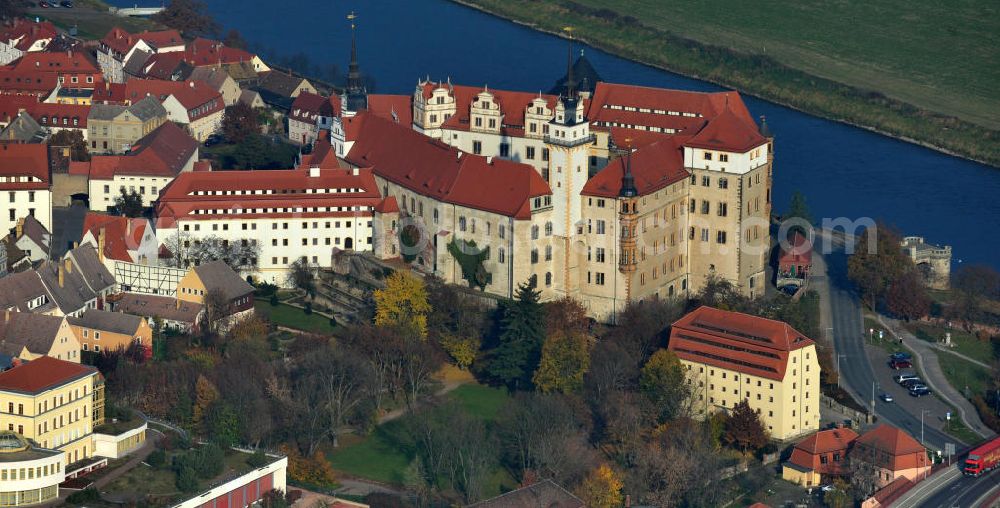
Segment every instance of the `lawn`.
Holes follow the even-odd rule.
[[[134,17],[119,17],[111,15],[108,11],[108,6],[104,2],[88,1],[81,2],[77,0],[73,9],[58,8],[54,9],[31,9],[27,12],[32,17],[36,16],[42,19],[47,19],[60,27],[67,29],[76,26],[80,37],[99,39],[103,37],[113,28],[117,26],[133,33],[137,33],[146,30],[154,30],[160,27],[149,19]]]
[[[310,332],[330,335],[335,333],[336,327],[331,325],[328,318],[314,313],[307,315],[302,309],[281,303],[274,307],[267,301],[257,300],[254,308],[260,313],[269,316],[272,323],[278,325]]]
[[[951,408],[952,416],[944,430],[949,434],[963,442],[970,445],[982,441],[982,437],[980,436],[964,425],[961,420],[957,415],[955,408]]]
[[[954,388],[968,397],[974,394],[980,394],[984,392],[991,375],[988,370],[947,352],[938,352],[938,359],[943,372],[947,380]]]
[[[478,384],[470,383],[461,386],[449,393],[449,397],[458,402],[469,414],[485,420],[495,420],[500,410],[510,397],[507,391],[501,388],[494,388]]]
[[[991,364],[994,359],[993,344],[989,341],[983,341],[970,334],[958,329],[947,329],[940,326],[923,323],[911,323],[906,326],[916,337],[929,342],[943,342],[946,333],[951,332],[951,341],[955,351],[984,363]]]

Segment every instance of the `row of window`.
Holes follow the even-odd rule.
[[[287,207],[265,208],[246,208],[238,207],[223,209],[195,209],[189,214],[198,215],[220,215],[243,214],[280,213],[315,213],[338,212],[369,212],[373,210],[373,206],[338,206],[336,207]]]
[[[721,244],[727,244],[727,232],[719,229],[716,233],[716,243]],[[703,243],[709,241],[710,235],[710,230],[707,228],[700,228],[700,239]],[[696,227],[689,227],[689,240],[695,240],[696,234]]]
[[[61,462],[56,462],[51,465],[38,466],[34,468],[28,468],[0,469],[0,481],[5,480],[21,480],[38,478],[42,478],[50,474],[55,474],[61,472]],[[0,500],[4,494],[15,494],[12,492],[0,493]]]
[[[222,191],[218,190],[210,191],[193,191],[188,193],[189,196],[221,196],[264,195],[310,194],[332,194],[355,193],[360,193],[367,192],[363,188],[307,188],[302,190],[294,189],[280,189],[228,190]]]
[[[601,107],[604,109],[620,110],[625,111],[652,114],[673,116],[696,117],[702,117],[701,113],[684,112],[636,106],[629,106],[614,104],[606,104]]]
[[[89,84],[94,83],[94,78],[91,74],[85,77],[85,82]],[[70,76],[70,83],[76,84],[80,82],[78,76]],[[56,79],[58,79],[58,83],[63,84],[65,81],[65,76],[60,76]]]
[[[719,189],[728,189],[728,178],[724,177],[719,177],[717,183]],[[711,177],[707,175],[703,175],[701,179],[701,186],[706,187],[711,187]],[[697,184],[697,175],[692,174],[690,180],[691,185],[693,186]]]
[[[14,203],[16,199],[16,191],[9,191],[9,202]],[[35,191],[28,191],[28,202],[35,202]]]

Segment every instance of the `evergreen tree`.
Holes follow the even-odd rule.
[[[493,350],[488,369],[489,374],[513,389],[529,386],[532,375],[538,365],[545,334],[544,311],[539,301],[540,292],[536,290],[537,279],[533,277],[526,282],[519,285],[514,300],[506,303],[501,323],[501,333],[498,346]]]

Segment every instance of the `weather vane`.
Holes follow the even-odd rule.
[[[355,29],[355,23],[354,21],[357,17],[358,16],[352,11],[347,15],[347,19],[351,22],[351,26],[352,30]]]

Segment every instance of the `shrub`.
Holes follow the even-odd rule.
[[[255,468],[263,467],[267,464],[269,460],[263,451],[258,450],[247,459],[247,464]]]
[[[92,487],[89,487],[85,489],[69,495],[66,500],[71,504],[80,505],[78,504],[93,503],[100,500],[100,494],[98,490]]]
[[[305,314],[307,315],[311,315],[313,310],[312,307],[312,303],[310,302],[306,302],[303,309]]]
[[[146,462],[151,466],[158,469],[162,467],[166,462],[166,453],[161,449],[156,449],[148,456]]]
[[[275,306],[279,305],[279,301],[278,297],[276,293],[273,293],[270,298],[269,302],[271,306]]]

